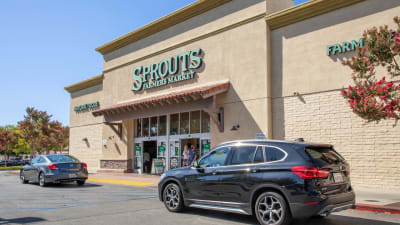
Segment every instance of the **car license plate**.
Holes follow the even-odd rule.
[[[333,174],[335,183],[340,183],[344,182],[343,175],[340,173],[335,173]]]
[[[78,176],[75,174],[69,174],[69,178],[76,178]]]

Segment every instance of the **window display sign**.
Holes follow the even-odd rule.
[[[179,165],[178,158],[171,158],[170,166],[172,170],[173,169],[179,167]]]
[[[164,160],[160,159],[153,159],[152,168],[152,174],[162,174],[164,171]]]
[[[140,146],[136,146],[136,154],[139,155],[140,155],[141,151],[141,147]]]
[[[163,146],[159,146],[159,156],[165,156],[165,147]]]

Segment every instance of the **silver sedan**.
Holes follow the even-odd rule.
[[[35,158],[28,164],[22,167],[20,171],[20,178],[22,183],[25,184],[29,182],[34,182],[39,183],[40,186],[46,186],[46,184],[51,183],[72,182],[76,181],[78,185],[83,185],[88,177],[87,164],[79,161],[79,160],[72,156],[63,155],[59,154],[50,154],[48,155],[40,155]]]

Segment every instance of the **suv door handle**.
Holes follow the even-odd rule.
[[[212,175],[216,175],[217,173],[217,171],[212,171]]]
[[[254,168],[250,170],[252,171],[250,172],[254,173],[258,172],[258,169]]]

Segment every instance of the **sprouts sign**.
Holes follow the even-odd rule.
[[[133,76],[134,82],[132,87],[132,91],[139,91],[166,85],[172,83],[192,79],[195,77],[195,72],[192,70],[200,68],[203,62],[202,59],[202,49],[197,49],[183,53],[157,63],[149,65],[136,67],[133,71]]]
[[[327,48],[327,54],[328,56],[337,54],[338,53],[344,53],[352,51],[355,51],[357,47],[363,47],[364,43],[363,42],[363,38],[361,38],[358,42],[354,40],[353,40],[350,42],[344,42],[341,44],[328,45]]]

